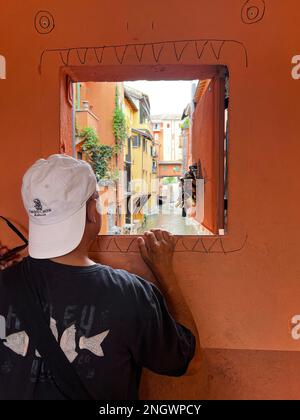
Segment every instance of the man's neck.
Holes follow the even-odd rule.
[[[95,262],[91,260],[88,256],[87,251],[86,253],[82,252],[76,252],[74,251],[61,257],[51,258],[51,261],[62,264],[70,265],[75,266],[90,266],[95,264]]]

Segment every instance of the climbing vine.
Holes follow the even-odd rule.
[[[190,126],[190,120],[188,116],[186,116],[181,125],[181,129],[188,129]]]
[[[105,178],[109,177],[109,168],[110,160],[114,153],[114,149],[110,146],[101,144],[98,137],[93,128],[87,127],[78,132],[79,136],[85,138],[82,147],[82,151],[86,154],[88,162],[90,163],[93,169],[98,181]]]
[[[120,106],[119,99],[119,94],[118,87],[116,87],[115,100],[115,108],[113,116],[113,132],[115,139],[115,149],[116,153],[120,152],[122,149],[125,141],[127,137],[127,125],[126,118],[125,114]]]

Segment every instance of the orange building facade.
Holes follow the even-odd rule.
[[[124,89],[122,83],[106,82],[102,83],[84,82],[78,82],[74,84],[73,97],[73,107],[75,107],[75,135],[72,140],[75,144],[77,158],[88,160],[87,156],[83,149],[84,139],[81,135],[84,129],[92,129],[97,136],[99,144],[109,146],[113,149],[116,145],[116,141],[113,130],[113,117],[116,105],[116,96],[117,94],[120,108],[124,108]],[[122,149],[109,160],[106,178],[99,181],[99,185],[100,197],[102,201],[102,224],[100,234],[117,233],[121,233],[125,222],[127,203],[124,197],[124,192],[123,173],[125,169],[126,140]]]

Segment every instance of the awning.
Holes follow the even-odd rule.
[[[148,140],[153,140],[153,137],[150,132],[137,129],[133,128],[132,127],[132,132],[139,134],[144,137],[150,139]]]

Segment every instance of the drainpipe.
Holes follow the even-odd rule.
[[[76,132],[75,127],[76,115],[75,104],[73,99],[72,114],[72,153],[74,158],[77,158],[76,153]],[[74,92],[75,94],[75,83],[73,83],[73,98],[75,97]]]
[[[77,110],[80,110],[81,106],[81,85],[80,83],[76,83],[77,87]]]
[[[73,98],[75,98],[75,94],[77,93],[77,103],[76,105],[76,101],[73,100],[72,114],[72,149],[73,157],[77,159],[76,150],[76,132],[75,128],[76,116],[76,111],[81,109],[81,84],[77,82],[78,83],[73,83]]]

